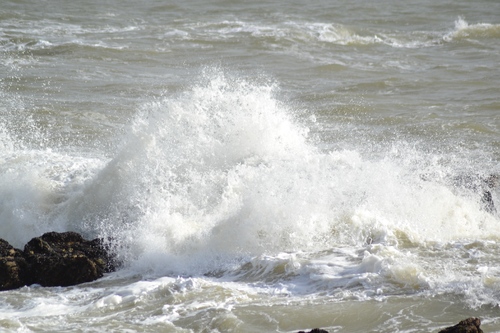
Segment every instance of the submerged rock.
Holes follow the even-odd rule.
[[[481,323],[479,318],[469,318],[459,322],[456,326],[448,327],[438,332],[441,333],[483,333],[483,332],[480,328]]]
[[[500,186],[500,174],[490,174],[486,176],[466,174],[453,177],[453,183],[455,187],[461,188],[468,189],[481,194],[480,202],[483,209],[488,212],[493,214],[497,212],[493,198],[492,192]]]
[[[92,281],[101,277],[106,273],[114,270],[113,258],[99,239],[90,241],[86,240],[76,232],[67,232],[61,233],[51,232],[38,237],[34,238],[27,243],[23,251],[14,248],[4,240],[0,240],[0,290],[8,290],[35,283],[44,286],[68,286]]]
[[[479,318],[474,318],[473,317],[460,321],[457,325],[450,327],[445,328],[439,331],[439,333],[484,333],[480,328],[481,322]],[[319,328],[315,328],[308,332],[302,331],[297,332],[299,333],[330,333],[327,331]]]

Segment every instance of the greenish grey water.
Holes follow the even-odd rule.
[[[86,2],[7,0],[0,4],[0,237],[19,247],[44,231],[76,230],[90,237],[111,237],[124,267],[96,282],[69,288],[28,287],[0,294],[0,329],[7,332],[291,332],[320,326],[332,332],[432,332],[472,315],[482,318],[484,332],[499,332],[500,273],[498,255],[500,193],[498,187],[489,189],[497,210],[489,211],[481,201],[488,175],[500,173],[500,29],[498,1],[348,1],[186,1],[182,2],[111,0]]]

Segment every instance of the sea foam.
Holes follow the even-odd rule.
[[[208,69],[193,85],[178,95],[154,99],[142,106],[123,137],[121,146],[111,158],[77,156],[40,147],[15,149],[2,166],[2,230],[5,238],[18,246],[41,232],[72,230],[81,232],[88,237],[102,237],[108,240],[125,266],[140,272],[156,272],[162,274],[203,274],[208,272],[233,271],[253,258],[278,257],[283,253],[315,253],[341,247],[365,248],[377,244],[403,249],[410,244],[424,244],[496,237],[500,231],[497,216],[484,211],[480,202],[481,194],[456,190],[439,175],[448,172],[448,168],[433,162],[427,155],[402,145],[396,153],[381,157],[363,155],[354,148],[322,152],[308,135],[309,129],[301,123],[296,109],[280,100],[278,86],[266,78],[243,79],[216,69]],[[402,259],[392,259],[388,273],[394,279],[418,284],[418,266],[405,267]]]
[[[127,263],[140,271],[159,271],[165,273],[196,274],[214,270],[229,269],[256,256],[302,251],[320,251],[337,246],[362,246],[379,243],[394,246],[408,242],[420,243],[449,241],[491,235],[499,228],[495,217],[482,210],[478,197],[461,195],[438,179],[428,180],[423,171],[430,166],[422,153],[407,151],[402,164],[401,157],[368,158],[353,150],[321,152],[308,137],[308,128],[300,124],[293,108],[279,100],[277,86],[267,81],[257,83],[209,69],[197,83],[178,96],[158,99],[144,105],[131,125],[120,150],[85,186],[83,190],[65,203],[65,219],[79,221],[81,231],[114,240],[120,257]],[[400,274],[396,279],[409,279]]]

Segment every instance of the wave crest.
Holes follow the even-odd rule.
[[[475,24],[470,24],[461,17],[459,17],[455,22],[455,29],[450,33],[447,34],[442,38],[446,41],[461,40],[472,39],[495,38],[500,38],[500,24],[479,23]]]

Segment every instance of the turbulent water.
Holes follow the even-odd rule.
[[[321,327],[331,332],[434,332],[470,316],[480,316],[484,332],[500,332],[500,179],[500,109],[500,2],[487,0],[404,1],[207,1],[114,0],[62,1],[3,0],[0,6],[0,237],[21,249],[29,239],[48,231],[77,231],[89,238],[101,237],[108,240],[122,266],[96,282],[71,287],[45,288],[35,285],[0,293],[0,332],[293,332]]]

